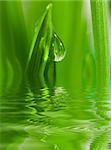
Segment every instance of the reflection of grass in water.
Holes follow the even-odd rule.
[[[69,148],[73,150],[74,149],[80,149],[86,146],[88,142],[92,141],[91,145],[100,145],[101,138],[100,136],[100,140],[95,140],[97,135],[102,134],[103,128],[110,128],[109,120],[103,120],[102,118],[98,117],[99,113],[97,111],[97,107],[96,102],[92,96],[86,98],[82,95],[78,98],[71,98],[67,91],[60,87],[58,87],[50,91],[47,87],[35,93],[29,90],[22,93],[15,97],[9,97],[12,101],[4,99],[4,112],[0,114],[4,119],[3,130],[7,127],[7,131],[5,130],[2,135],[4,136],[3,141],[5,144],[6,133],[10,135],[13,134],[13,136],[8,140],[6,144],[12,150],[16,150],[13,148],[18,147],[23,148],[27,150],[30,147],[35,148],[40,148],[40,150],[45,149],[52,147],[52,148],[57,147],[61,149],[66,150]],[[18,113],[14,113],[7,117],[7,111],[12,113],[12,109],[13,110]],[[109,137],[106,132],[106,138],[103,138],[103,142],[107,138],[109,141]],[[105,110],[100,107],[102,113]],[[8,110],[6,106],[10,107]],[[11,131],[7,132],[9,131],[11,127]],[[24,135],[21,137],[22,133]],[[11,106],[11,102],[13,102]],[[103,105],[104,107],[104,102]],[[6,120],[6,125],[5,123]]]
[[[106,129],[102,131],[98,134],[96,136],[92,142],[91,141],[90,149],[93,150],[101,150],[99,149],[104,150],[111,148],[107,146],[110,146],[108,145],[111,139],[111,129],[107,129],[109,128]]]

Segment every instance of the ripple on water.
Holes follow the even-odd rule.
[[[1,136],[1,149],[6,150],[14,150],[18,149],[23,150],[27,150],[31,149],[33,150],[37,149],[44,150],[54,149],[56,150],[61,149],[65,150],[82,149],[84,150],[89,149],[95,149],[95,147],[98,147],[106,149],[110,149],[110,145],[111,137],[110,133],[111,127],[111,99],[107,97],[99,95],[95,93],[89,92],[82,92],[77,95],[71,95],[62,87],[56,87],[52,89],[45,88],[39,89],[36,94],[33,90],[28,89],[24,92],[20,92],[15,94],[2,95],[0,98],[0,110],[1,126],[0,130]]]

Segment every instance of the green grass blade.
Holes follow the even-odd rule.
[[[1,62],[0,67],[1,76],[0,77],[0,81],[1,85],[5,87],[5,89],[9,89],[13,88],[14,90],[19,88],[20,85],[22,80],[23,70],[25,69],[22,67],[27,65],[24,63],[26,59],[25,52],[26,46],[25,41],[26,37],[25,32],[21,32],[25,30],[24,22],[22,16],[23,15],[21,2],[17,2],[1,1],[0,4],[0,32],[1,30],[0,35],[0,58]],[[24,61],[19,61],[22,60]],[[13,7],[13,11],[12,9]]]
[[[97,87],[100,89],[104,89],[108,87],[109,85],[110,75],[110,63],[109,58],[110,54],[108,38],[108,34],[107,19],[106,9],[106,5],[104,0],[91,0],[91,7],[92,17],[93,29],[94,43],[96,54],[96,66],[97,82]]]
[[[46,64],[48,58],[50,45],[52,36],[52,30],[51,13],[52,6],[53,5],[49,4],[46,9],[45,13],[43,14],[42,18],[39,23],[36,29],[34,37],[32,43],[29,56],[28,61],[27,68],[28,72],[28,76],[29,80],[36,82],[40,77],[41,81],[44,80],[44,72]]]

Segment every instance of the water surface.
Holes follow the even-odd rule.
[[[111,100],[108,92],[98,93],[96,89],[84,90],[78,92],[74,90],[74,94],[71,94],[67,88],[66,90],[63,86],[59,87],[47,88],[48,87],[40,88],[30,88],[24,85],[17,91],[11,91],[7,92],[2,90],[0,97],[0,110],[1,126],[0,130],[1,140],[0,149],[3,150],[91,150],[111,150]]]

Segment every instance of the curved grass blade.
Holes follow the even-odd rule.
[[[49,52],[51,40],[52,38],[52,29],[51,14],[52,4],[49,4],[46,9],[46,10],[41,19],[36,29],[34,37],[32,43],[29,56],[28,61],[27,67],[28,79],[29,80],[32,82],[36,82],[40,79],[44,84],[44,71],[46,64],[46,63],[48,59]]]
[[[26,46],[24,38],[26,39],[26,35],[24,30],[25,29],[22,9],[22,5],[21,2],[17,2],[1,1],[0,4],[0,44],[1,42],[0,47],[0,70],[0,86],[7,92],[11,91],[9,90],[13,90],[15,91],[19,88],[22,81],[23,73],[24,67],[23,69],[24,60],[26,60],[24,55],[25,53],[24,49]],[[20,52],[23,51],[22,55],[21,56]],[[23,62],[20,61],[20,57],[23,61]],[[19,16],[21,13],[21,19]],[[22,33],[22,38],[21,36],[20,32],[21,33]],[[19,29],[20,25],[21,27],[19,31]],[[19,36],[21,37],[19,40]],[[13,14],[14,11],[14,16]],[[13,11],[12,9],[13,7]],[[22,32],[23,30],[24,32]],[[24,41],[24,45],[23,43]],[[16,17],[17,16],[19,17]]]

